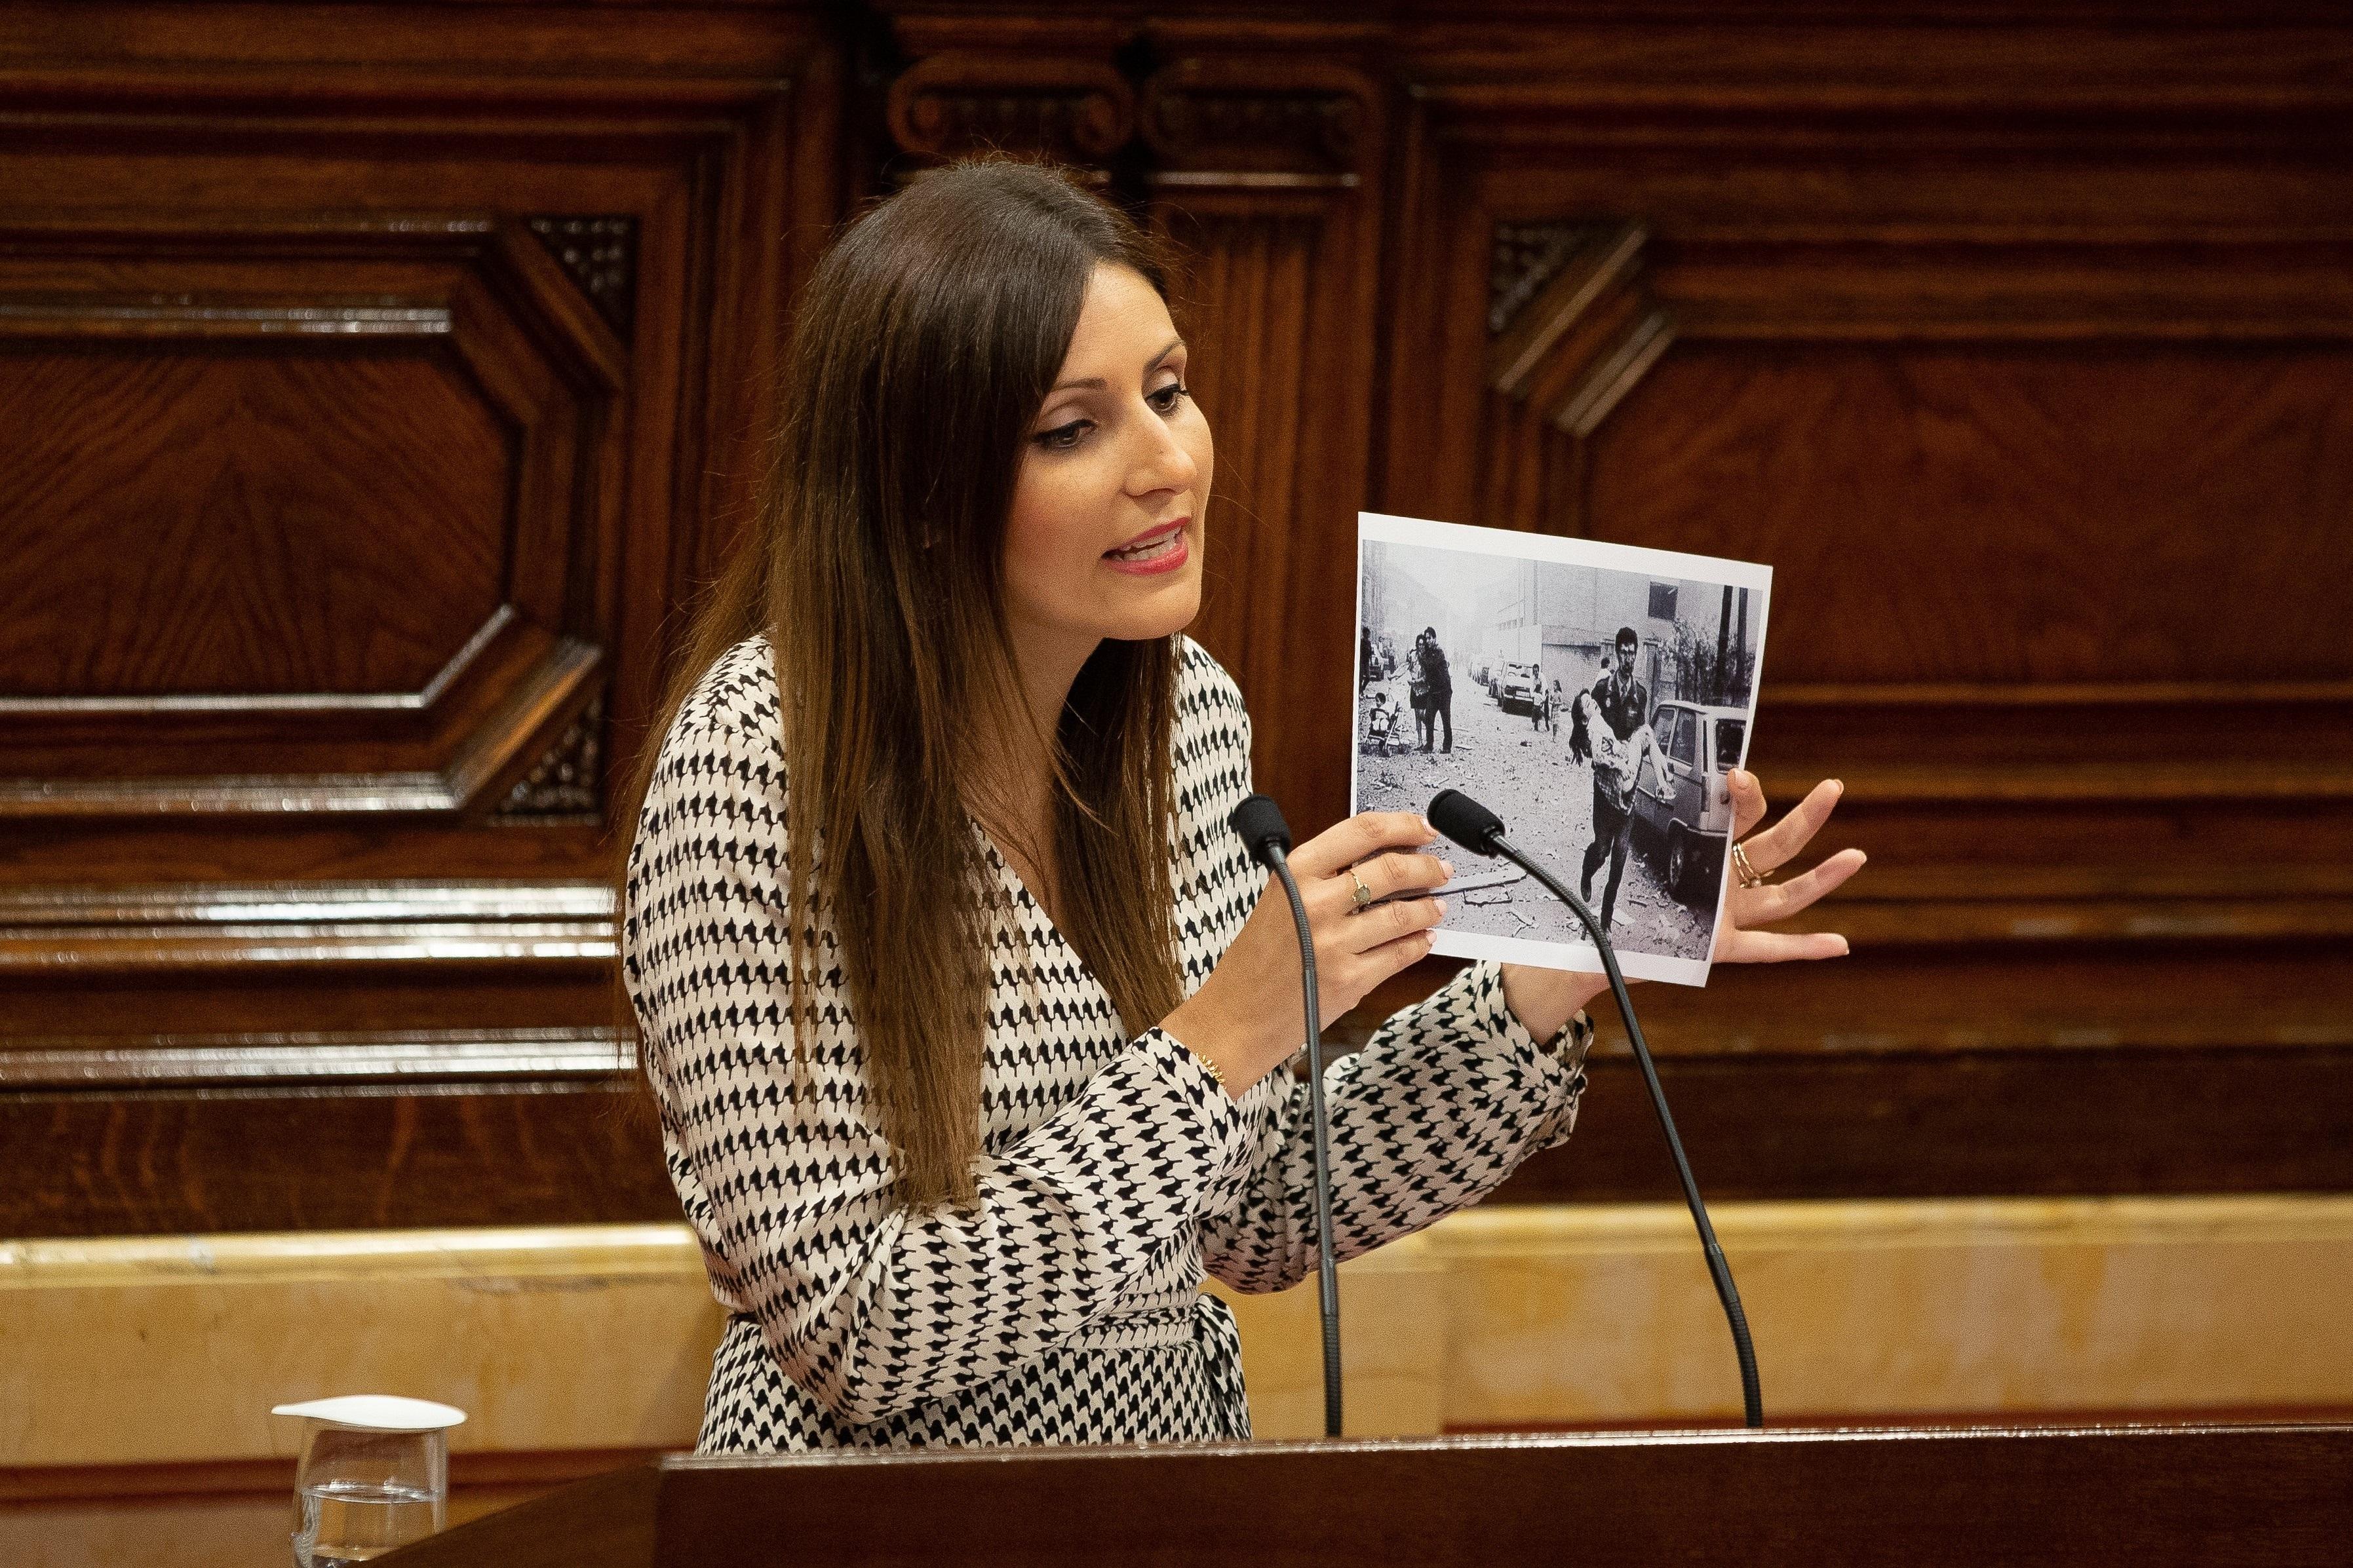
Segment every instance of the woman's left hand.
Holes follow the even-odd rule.
[[[1725,901],[1725,918],[1719,926],[1713,959],[1724,963],[1767,963],[1844,956],[1850,949],[1845,936],[1833,932],[1782,933],[1757,929],[1801,912],[1862,869],[1867,858],[1862,850],[1847,847],[1788,881],[1747,888],[1737,885],[1737,863],[1728,863],[1725,871],[1736,879]],[[1799,854],[1827,821],[1844,787],[1837,781],[1821,782],[1781,822],[1752,837],[1746,837],[1763,817],[1767,805],[1755,774],[1735,769],[1727,778],[1735,814],[1734,837],[1757,874],[1765,877]],[[1507,1004],[1537,1039],[1548,1038],[1569,1016],[1608,988],[1604,976],[1506,963],[1502,969]]]
[[[1849,847],[1788,881],[1747,887],[1738,885],[1736,861],[1725,867],[1735,884],[1728,891],[1713,957],[1717,963],[1766,963],[1843,956],[1850,949],[1845,936],[1832,932],[1798,933],[1770,932],[1757,928],[1787,919],[1807,909],[1861,870],[1868,858],[1862,850]],[[1766,878],[1798,856],[1826,823],[1844,788],[1838,780],[1821,781],[1778,824],[1748,837],[1766,814],[1767,802],[1755,774],[1736,769],[1727,776],[1734,813],[1734,837],[1757,874]]]

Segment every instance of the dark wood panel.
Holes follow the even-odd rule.
[[[1931,935],[1902,944],[1883,938],[1833,963],[1716,967],[1704,989],[1636,983],[1629,990],[1657,1057],[1729,1060],[1746,1055],[1834,1058],[1981,1049],[2063,1052],[2084,1047],[2142,1050],[2157,1064],[2172,1049],[2353,1046],[2353,941],[2283,938],[2069,941],[2046,932],[2027,932],[2010,942],[1968,944]],[[1428,960],[1378,990],[1326,1032],[1344,1044],[1360,1044],[1381,1017],[1444,980],[1454,961]],[[1614,1003],[1606,994],[1588,1009],[1607,1042],[1619,1038]]]
[[[149,885],[161,874],[200,887],[208,882],[234,887],[268,879],[307,882],[445,879],[460,868],[466,877],[542,878],[553,884],[570,883],[611,858],[611,835],[599,824],[554,816],[533,824],[533,831],[482,833],[480,824],[448,817],[405,818],[388,813],[360,823],[322,821],[315,816],[272,821],[255,814],[224,818],[187,816],[103,822],[70,817],[43,822],[38,833],[0,837],[0,866],[18,887],[43,889],[93,884],[100,888]]]
[[[1973,145],[2015,150],[2121,143],[2175,158],[2217,151],[2284,150],[2316,162],[2353,102],[2341,65],[2351,56],[2340,16],[2319,4],[2259,10],[2197,0],[2162,11],[2103,4],[2026,9],[1968,0],[1894,13],[1856,5],[1810,8],[1801,16],[1739,1],[1602,11],[1543,4],[1493,7],[1411,6],[1399,19],[1393,44],[1418,90],[1482,136],[1560,170],[1554,151],[1572,141],[1600,149],[1703,143],[1738,161],[1764,148],[1799,147],[1866,162],[1870,150]]]
[[[1859,348],[1708,342],[1672,349],[1624,399],[1591,443],[1582,525],[1596,535],[1634,543],[1770,561],[1775,565],[1774,679],[1788,682],[2041,684],[2214,682],[2218,698],[2237,683],[2346,680],[2352,674],[2340,629],[2353,620],[2353,580],[2297,568],[2340,552],[2353,492],[2353,348],[2223,346]],[[2254,732],[2244,742],[2288,739],[2288,754],[2310,754],[2311,736]],[[2220,748],[2218,767],[2249,755]]]
[[[1888,961],[1861,991],[1876,1007],[1789,971],[1723,976],[1706,992],[1636,988],[1674,1112],[1707,1196],[1720,1200],[2348,1190],[2353,1186],[2353,1035],[2346,950],[2306,946],[2284,952],[2176,953],[2169,962],[2116,963],[2095,949],[2071,964],[2045,958]],[[190,1084],[252,1081],[238,1065],[274,1043],[138,1042],[112,1079],[0,1096],[0,1233],[30,1235],[387,1225],[522,1224],[677,1216],[638,1092],[601,1089],[595,1036],[531,1038],[527,996],[445,984],[423,994],[461,1017],[503,1017],[505,1030],[314,1037],[308,1059],[263,1064],[281,1078],[308,1075],[312,1091],[192,1089]],[[1673,1201],[1675,1192],[1648,1101],[1607,1007],[1596,1009],[1605,1037],[1575,1139],[1525,1166],[1496,1202]],[[106,1042],[47,1042],[59,1059],[16,1065],[58,1073],[69,1050],[87,1071]],[[555,1077],[546,1058],[561,1051],[577,1066]],[[484,1077],[497,1060],[514,1063],[518,1078]]]
[[[0,1234],[21,1237],[659,1221],[680,1217],[651,1120],[635,1091],[555,1082],[536,1087],[453,1085],[440,1089],[217,1090],[204,1095],[127,1092],[0,1095]]]
[[[570,958],[468,960],[459,940],[438,952],[422,946],[406,964],[353,960],[325,942],[310,952],[244,943],[218,952],[212,971],[161,966],[148,973],[101,964],[30,981],[12,975],[5,987],[9,1048],[54,1049],[60,1041],[107,1040],[126,1050],[142,1040],[165,1048],[213,1041],[230,1045],[252,1036],[374,1034],[387,1030],[610,1029],[616,1026],[616,1004],[607,966]],[[566,934],[545,944],[563,952],[582,945]],[[496,933],[504,942],[530,945],[527,932]]]
[[[27,541],[30,589],[12,605],[23,679],[0,703],[19,734],[0,816],[120,815],[145,810],[459,809],[522,768],[547,729],[585,708],[611,633],[595,620],[592,563],[611,549],[625,352],[584,286],[526,224],[454,216],[327,218],[222,214],[200,230],[180,215],[20,217],[0,266],[0,363],[19,369],[18,398],[61,399],[71,426],[25,420],[45,435],[0,453],[14,534]],[[113,398],[104,408],[76,404],[76,393]]]
[[[1704,990],[1637,984],[1630,992],[1704,1194],[1728,1199],[2346,1190],[2353,1182],[2353,939],[2216,938],[2207,944],[2076,939],[2032,929],[2007,943],[1967,944],[1928,934],[1864,942],[1837,967],[1717,968]],[[1505,1184],[1498,1202],[1673,1201],[1679,1194],[1614,1005],[1605,996],[1588,1010],[1601,1029],[1578,1129],[1569,1144],[1535,1158]],[[1458,964],[1430,961],[1384,988],[1330,1031],[1345,1046],[1359,1044],[1388,1012],[1441,983]]]
[[[1662,1060],[1660,1079],[1704,1194],[1711,1200],[2094,1195],[2345,1190],[2353,1184],[2353,1047],[1957,1050],[1846,1058],[1813,1053]],[[1677,1202],[1681,1194],[1641,1080],[1630,1058],[1599,1062],[1571,1143],[1531,1159],[1497,1193],[1500,1202]]]
[[[1272,666],[1288,656],[1291,631],[1285,601],[1293,531],[1302,527],[1297,486],[1303,414],[1298,379],[1308,352],[1305,300],[1315,268],[1319,224],[1311,215],[1238,216],[1212,223],[1188,214],[1174,218],[1195,258],[1187,302],[1199,365],[1187,379],[1219,441],[1218,505],[1205,542],[1203,612],[1193,631],[1235,671]]]
[[[508,492],[509,434],[448,355],[427,338],[406,353],[256,354],[216,351],[0,352],[0,423],[20,433],[0,454],[0,529],[10,540],[12,570],[0,592],[0,659],[11,695],[132,697],[277,692],[413,692],[453,661],[496,611]],[[370,628],[364,640],[344,631],[361,620]]]
[[[1233,1520],[1248,1517],[1254,1556],[1290,1564],[1341,1565],[1395,1559],[1432,1565],[1487,1563],[1559,1555],[1567,1534],[1579,1560],[1798,1561],[1819,1563],[2136,1563],[2169,1554],[2208,1562],[2324,1563],[2333,1559],[2353,1510],[2337,1489],[2353,1433],[2293,1428],[2122,1432],[1666,1436],[1349,1445],[1189,1446],[1155,1451],[1048,1451],[1015,1459],[947,1455],[844,1465],[670,1460],[662,1465],[660,1563],[704,1562],[748,1531],[789,1532],[809,1551],[846,1563],[911,1563],[940,1554],[965,1563],[1187,1563],[1229,1550]],[[1553,1500],[1579,1500],[1571,1523]]]
[[[497,11],[378,7],[363,15],[274,6],[17,6],[9,15],[9,98],[23,112],[0,143],[10,213],[88,226],[105,214],[152,230],[169,218],[195,247],[240,226],[349,222],[351,214],[499,214],[525,226],[591,321],[619,330],[628,361],[626,401],[590,447],[550,451],[544,476],[577,479],[599,499],[585,512],[561,507],[528,473],[515,489],[522,518],[506,541],[519,616],[580,619],[614,698],[601,711],[625,732],[652,700],[664,622],[754,479],[741,454],[765,426],[785,274],[808,258],[836,208],[830,155],[835,66],[822,26],[796,8],[662,5]],[[530,748],[562,749],[590,693],[575,688],[508,718],[508,744],[453,760],[441,779],[351,795],[265,786],[221,803],[242,809],[285,798],[280,830],[314,842],[282,855],[266,837],[241,868],[234,833],[211,858],[249,876],[281,874],[290,861],[373,850],[301,818],[350,810],[428,811],[500,800],[542,760]],[[82,864],[143,879],[195,870],[143,826],[85,837]],[[439,874],[515,865],[512,836],[501,832],[444,841]],[[455,337],[493,338],[503,317],[534,309],[511,289],[451,313]],[[470,355],[470,374],[523,419],[539,395],[513,373]],[[157,287],[148,252],[126,244],[113,265],[125,289]],[[599,847],[576,837],[548,850],[573,877],[602,867]],[[364,301],[364,256],[341,258]]]
[[[612,889],[604,884],[385,881],[143,888],[0,893],[0,990],[6,1024],[0,1031],[0,1089],[103,1088],[274,1081],[319,1086],[374,1079],[462,1081],[612,1070],[630,1060],[612,960],[617,950]]]
[[[404,1566],[588,1563],[603,1568],[708,1563],[752,1539],[787,1537],[814,1557],[845,1564],[1188,1563],[1229,1558],[1334,1568],[1377,1560],[1442,1567],[1536,1560],[1845,1563],[2137,1563],[2152,1560],[2265,1565],[2335,1563],[2353,1515],[2341,1483],[2353,1436],[2342,1426],[2122,1426],[2118,1428],[1631,1433],[1397,1441],[1187,1445],[883,1455],[677,1458],[600,1478],[424,1542],[390,1560]],[[1236,1520],[1249,1520],[1248,1542],[1236,1545]]]

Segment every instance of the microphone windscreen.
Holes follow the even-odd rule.
[[[1451,788],[1442,791],[1431,799],[1425,815],[1431,826],[1461,846],[1485,856],[1495,853],[1492,844],[1505,833],[1504,824],[1492,811],[1463,793]]]
[[[1229,815],[1229,822],[1241,838],[1254,861],[1268,866],[1270,846],[1287,854],[1293,843],[1280,806],[1270,796],[1253,793],[1239,804]]]

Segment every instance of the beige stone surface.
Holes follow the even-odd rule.
[[[267,1415],[270,1405],[332,1393],[387,1392],[439,1399],[470,1411],[452,1447],[512,1478],[453,1494],[456,1517],[530,1494],[515,1476],[606,1463],[597,1451],[691,1446],[719,1320],[689,1230],[658,1226],[438,1233],[176,1238],[0,1244],[0,1563],[28,1568],[203,1568],[281,1561],[289,1504],[254,1468],[293,1454],[299,1425]],[[2287,1197],[1729,1205],[1715,1212],[1754,1325],[1769,1416],[1815,1418],[2353,1408],[2353,1198]],[[1342,1268],[1349,1432],[1403,1436],[1453,1426],[1661,1424],[1736,1415],[1737,1387],[1728,1340],[1683,1210],[1649,1206],[1474,1210]],[[1256,1431],[1269,1438],[1321,1433],[1321,1362],[1314,1285],[1270,1297],[1235,1297]]]
[[[445,1401],[470,1414],[451,1436],[452,1452],[691,1446],[723,1314],[708,1295],[696,1243],[682,1225],[452,1232],[135,1239],[0,1244],[0,1465],[142,1465],[292,1456],[301,1424],[268,1414],[272,1405],[336,1394],[386,1393]]]
[[[1429,1435],[1441,1431],[1446,1401],[1447,1339],[1441,1329],[1448,1306],[1443,1269],[1426,1236],[1409,1237],[1340,1266],[1344,1432],[1352,1437]],[[1253,1433],[1260,1438],[1313,1437],[1324,1435],[1322,1330],[1317,1285],[1312,1276],[1306,1283],[1278,1294],[1246,1296],[1214,1283],[1208,1288],[1233,1307],[1243,1346],[1247,1391]]]
[[[2353,1406],[2353,1198],[2260,1197],[1723,1205],[1713,1215],[1751,1323],[1767,1413],[1800,1418]],[[1736,1359],[1686,1211],[1667,1206],[1497,1209],[1455,1215],[1430,1234],[1449,1288],[1448,1422],[1453,1425],[1660,1422],[1739,1415]]]

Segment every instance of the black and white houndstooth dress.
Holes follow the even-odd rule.
[[[785,782],[774,667],[764,638],[740,643],[707,672],[667,734],[638,827],[627,880],[624,963],[676,1189],[702,1245],[716,1299],[735,1316],[714,1360],[700,1451],[748,1452],[851,1447],[1212,1439],[1249,1436],[1237,1339],[1228,1310],[1198,1289],[1206,1271],[1245,1291],[1279,1290],[1314,1269],[1305,1086],[1278,1071],[1233,1101],[1183,1046],[1156,1027],[1128,1036],[1105,993],[991,845],[987,856],[1019,929],[998,931],[986,1049],[980,1201],[970,1209],[912,1212],[892,1203],[892,1152],[867,1108],[861,1050],[845,991],[823,994],[801,1098],[793,1097],[792,1032],[785,1022]],[[1591,1030],[1581,1017],[1546,1050],[1508,1012],[1496,966],[1481,963],[1385,1026],[1365,1049],[1328,1068],[1337,1244],[1345,1258],[1415,1231],[1483,1195],[1530,1153],[1568,1136]],[[1225,819],[1250,786],[1250,721],[1231,679],[1198,645],[1180,638],[1174,883],[1185,992],[1196,990],[1236,935],[1266,884]]]

